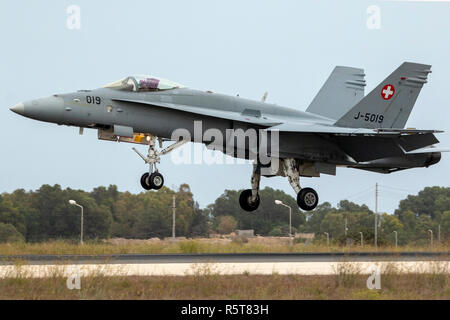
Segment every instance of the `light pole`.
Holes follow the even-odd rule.
[[[83,244],[83,221],[84,209],[82,205],[77,204],[75,200],[69,200],[69,204],[77,206],[81,208],[81,229],[80,240],[80,244]]]
[[[324,232],[325,236],[326,234],[327,240],[327,246],[329,246],[329,233],[328,232]]]
[[[359,232],[361,236],[361,247],[363,247],[363,233],[361,232]]]
[[[427,231],[430,232],[430,245],[432,248],[433,244],[433,231],[430,229]]]
[[[393,232],[395,235],[395,247],[397,247],[397,242],[398,244],[397,239],[398,241],[397,235],[397,231],[393,231]]]
[[[175,232],[176,214],[176,197],[177,196],[173,195],[172,212],[172,223],[173,221],[172,228],[172,239],[174,240],[176,239]]]
[[[292,208],[289,206],[285,204],[280,200],[275,200],[275,204],[284,206],[288,208],[289,208],[289,236],[291,244],[292,244],[292,239],[291,226],[291,222]]]

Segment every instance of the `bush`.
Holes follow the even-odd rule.
[[[24,236],[11,224],[0,223],[0,243],[9,242],[24,242]]]
[[[232,237],[232,243],[239,244],[239,245],[243,245],[244,243],[248,243],[248,238],[244,236],[236,236]]]
[[[282,231],[280,227],[277,227],[273,229],[269,232],[269,236],[278,237],[283,236],[283,235]]]
[[[199,244],[195,241],[191,240],[189,241],[183,241],[179,243],[179,247],[181,252],[185,254],[189,254],[198,253],[199,251]]]
[[[221,234],[228,234],[232,232],[236,229],[237,225],[237,222],[235,218],[231,216],[223,216],[219,218],[219,223],[217,227],[217,231]]]

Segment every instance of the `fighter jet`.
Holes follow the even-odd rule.
[[[94,90],[81,90],[73,93],[59,94],[18,104],[10,109],[16,113],[32,119],[64,125],[79,127],[81,135],[84,128],[96,129],[100,140],[127,142],[148,146],[147,156],[132,148],[150,167],[139,180],[145,190],[158,190],[164,185],[164,179],[157,166],[162,156],[189,141],[205,144],[208,148],[221,151],[233,157],[253,160],[251,187],[240,194],[240,206],[247,211],[255,211],[260,204],[259,187],[261,177],[285,176],[297,195],[297,202],[300,208],[307,211],[312,210],[318,205],[319,197],[314,189],[300,187],[300,177],[318,177],[322,174],[336,175],[336,167],[346,167],[386,174],[411,168],[428,167],[439,162],[443,151],[450,151],[434,146],[439,142],[434,134],[442,131],[405,128],[406,123],[421,90],[431,72],[430,65],[405,62],[371,91],[368,95],[364,97],[365,77],[363,69],[347,67],[336,67],[306,111],[265,103],[267,93],[260,102],[206,91],[195,90],[165,79],[147,75],[129,76]],[[162,141],[175,141],[172,145],[162,150]],[[250,143],[253,131],[257,132],[256,143]]]

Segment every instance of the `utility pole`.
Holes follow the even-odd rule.
[[[175,200],[176,198],[174,194],[173,196],[172,211],[173,215],[173,219],[172,232],[172,237],[174,241],[175,239],[175,220],[176,206],[176,202]]]
[[[395,235],[395,247],[397,247],[398,243],[398,238],[397,231],[393,231]]]
[[[378,183],[376,183],[375,196],[375,223],[374,240],[374,244],[375,248],[377,248],[378,226],[378,189]]]
[[[441,235],[440,225],[439,223],[438,228],[438,240],[439,244],[441,240],[440,233]]]
[[[345,237],[347,237],[347,229],[348,231],[347,222],[347,216],[345,219],[345,228],[344,233],[345,231]]]
[[[428,231],[430,234],[430,247],[433,247],[433,232],[430,228]]]

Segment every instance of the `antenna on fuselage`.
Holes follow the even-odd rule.
[[[265,102],[267,98],[268,94],[268,92],[266,91],[261,99],[261,102]]]

